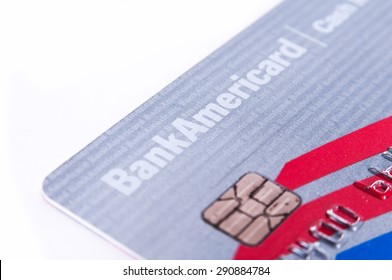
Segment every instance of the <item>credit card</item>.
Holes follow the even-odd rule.
[[[392,50],[392,2],[377,0],[285,1],[188,71],[108,130],[44,179],[43,194],[54,205],[81,223],[135,257],[151,259],[392,259]]]

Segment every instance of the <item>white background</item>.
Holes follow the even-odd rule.
[[[211,0],[185,1],[175,0],[155,1],[149,0],[73,1],[3,1],[0,5],[0,95],[1,132],[0,171],[1,176],[0,197],[0,258],[101,259],[125,259],[130,258],[110,244],[75,222],[45,202],[41,195],[42,182],[46,175],[146,100],[276,5],[280,0]]]

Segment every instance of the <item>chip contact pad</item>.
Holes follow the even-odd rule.
[[[243,176],[214,202],[202,212],[203,219],[217,229],[227,234],[238,241],[248,246],[257,246],[271,233],[301,204],[301,200],[299,196],[274,182],[269,180],[254,172],[250,172]]]

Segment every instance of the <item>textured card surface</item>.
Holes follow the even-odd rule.
[[[44,183],[44,194],[55,206],[133,255],[151,259],[392,259],[392,148],[392,39],[392,2],[377,0],[286,1],[217,50],[119,122],[48,176]]]

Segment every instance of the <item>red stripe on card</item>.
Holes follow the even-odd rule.
[[[320,220],[330,221],[325,214],[327,210],[334,206],[339,205],[347,207],[356,212],[360,217],[362,221],[368,220],[390,211],[392,211],[392,199],[381,200],[374,197],[357,188],[353,185],[350,185],[324,196],[319,198],[300,207],[291,215],[265,240],[257,247],[240,246],[235,254],[234,259],[275,259],[282,255],[290,253],[287,248],[298,240],[308,241],[312,242],[316,240],[309,232],[309,228]],[[369,184],[381,178],[374,176],[362,181]]]
[[[392,116],[391,116],[346,135],[313,150],[297,158],[286,163],[276,179],[277,182],[292,190],[348,166],[384,151],[391,145],[392,141]]]
[[[392,143],[392,116],[391,116],[339,138],[305,154],[285,164],[285,165],[275,181],[292,190],[355,163],[385,151]],[[361,220],[367,220],[392,210],[391,200],[382,201],[358,189],[352,185],[350,185],[319,198],[300,207],[283,222],[263,243],[256,247],[249,247],[240,245],[233,259],[275,259],[286,253],[289,246],[297,240],[315,241],[314,237],[309,234],[309,228],[319,220],[325,218],[325,211],[338,204],[350,208],[361,216]],[[380,178],[373,176],[362,182],[370,182]]]

